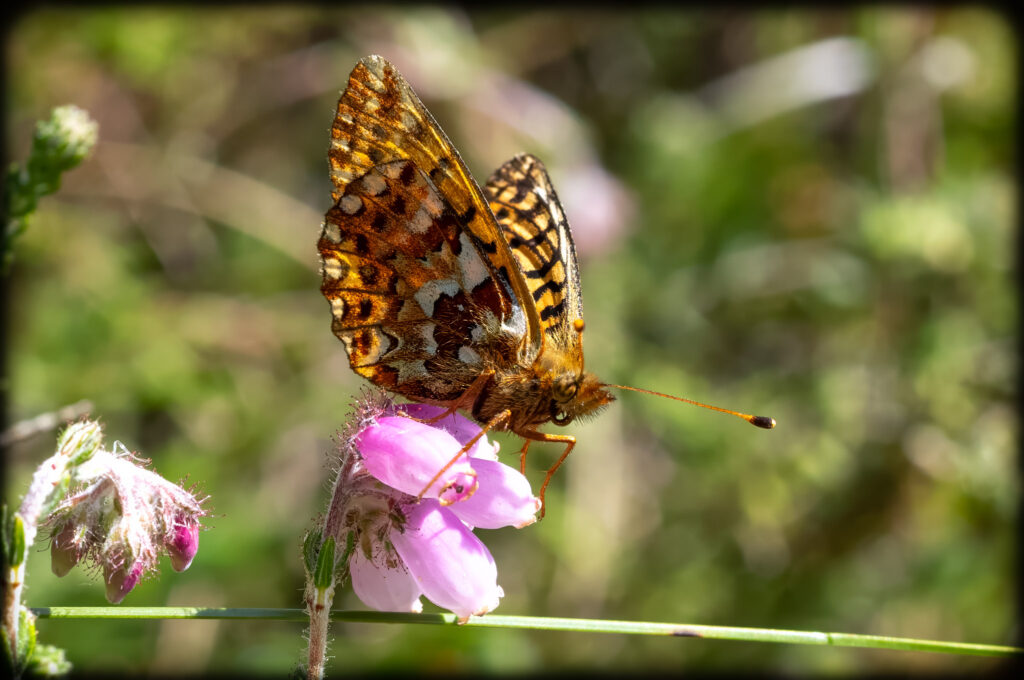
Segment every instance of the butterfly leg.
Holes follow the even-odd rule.
[[[562,464],[571,452],[576,444],[576,438],[570,435],[559,435],[544,433],[532,430],[526,430],[515,433],[526,439],[528,444],[530,440],[565,444],[565,449],[562,454],[556,462],[547,472],[538,495],[541,501],[540,517],[543,518],[545,513],[545,491],[554,473]],[[526,447],[524,449],[524,456]]]
[[[511,416],[511,411],[506,409],[495,416],[482,427],[480,431],[459,450],[446,465],[442,467],[426,485],[417,496],[417,500],[421,500],[425,492],[449,469],[456,463],[458,459],[475,445],[478,440],[482,437],[490,430],[498,427],[508,420]]]
[[[528,450],[532,440],[526,439],[520,452],[520,470],[521,474],[525,474],[525,462]]]

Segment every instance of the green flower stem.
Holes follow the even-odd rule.
[[[1024,655],[1024,649],[1008,646],[964,643],[857,634],[683,624],[582,619],[488,615],[484,617],[471,617],[465,626],[476,627],[633,634],[842,647],[867,648],[1005,657]],[[247,609],[180,607],[52,607],[32,609],[37,617],[55,619],[256,619],[290,621],[308,621],[308,613],[301,609]],[[442,625],[457,625],[455,614],[421,614],[360,611],[334,611],[330,618],[335,621],[378,623],[407,623]]]
[[[336,584],[336,542],[333,536],[328,536],[321,546],[312,573],[307,573],[306,598],[309,621],[308,678],[319,680],[324,677],[327,645],[328,640],[327,636]]]
[[[35,541],[39,525],[64,497],[76,466],[89,459],[102,440],[102,433],[99,424],[93,421],[80,421],[66,428],[59,437],[57,452],[37,468],[19,509],[13,517],[12,534],[9,538],[10,549],[3,566],[4,597],[2,624],[11,658],[16,669],[28,662],[34,643],[35,630],[33,620],[20,601],[24,586],[27,552]],[[7,527],[0,527],[0,531],[6,531]]]

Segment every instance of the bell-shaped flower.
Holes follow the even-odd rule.
[[[456,614],[461,622],[495,609],[504,593],[497,582],[497,566],[483,542],[473,532],[474,528],[524,527],[534,522],[541,505],[523,474],[497,461],[497,445],[480,435],[480,427],[457,413],[434,420],[446,412],[443,408],[418,404],[387,408],[359,421],[365,424],[349,438],[350,453],[355,453],[356,464],[343,466],[338,485],[344,497],[341,515],[347,518],[345,527],[356,534],[355,547],[348,566],[356,595],[371,608],[388,611],[421,611],[420,595]],[[459,452],[476,438],[465,454]]]

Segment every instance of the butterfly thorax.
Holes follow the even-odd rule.
[[[581,370],[576,355],[552,347],[540,355],[528,370],[514,367],[496,372],[473,405],[472,416],[483,424],[507,408],[513,415],[507,429],[514,431],[532,429],[549,421],[564,426],[579,417],[595,413],[614,399],[595,375]]]

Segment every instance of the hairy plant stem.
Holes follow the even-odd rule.
[[[17,643],[19,632],[19,614],[22,608],[21,597],[24,586],[27,557],[38,531],[38,525],[50,511],[54,497],[62,486],[62,482],[68,473],[73,447],[65,446],[39,466],[33,476],[32,481],[20,507],[14,517],[14,524],[22,524],[16,531],[23,531],[23,551],[22,555],[11,555],[11,563],[6,566],[4,595],[3,626],[7,633],[7,643],[12,651],[12,658],[17,658]]]

